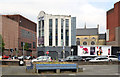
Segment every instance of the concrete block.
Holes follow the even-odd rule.
[[[83,68],[80,68],[80,67],[76,70],[79,72],[83,72]]]
[[[60,69],[56,69],[56,73],[60,73]]]

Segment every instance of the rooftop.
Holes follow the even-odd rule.
[[[98,35],[98,28],[81,28],[76,30],[76,34],[77,36],[90,35]]]

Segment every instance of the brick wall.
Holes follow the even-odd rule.
[[[114,8],[108,11],[107,12],[107,29],[109,29],[109,41],[108,42],[116,41],[116,35],[115,37],[116,33],[116,27],[120,26],[120,1],[114,4]]]
[[[15,50],[16,47],[18,50],[18,23],[17,22],[3,16],[2,17],[2,37],[4,41],[5,45],[5,49],[9,50],[5,52],[9,52],[7,53],[10,54],[9,51],[10,53],[9,49],[11,49]],[[15,53],[14,52],[14,54],[15,54]]]

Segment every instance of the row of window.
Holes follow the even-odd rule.
[[[39,20],[39,44],[43,46],[44,44],[44,39],[43,41],[44,37],[44,17],[40,17]]]
[[[69,19],[65,19],[65,23],[66,29],[65,31],[66,35],[65,33],[66,37],[65,35],[66,39],[66,46],[70,45],[69,44],[69,27],[68,29],[69,25]],[[49,46],[52,46],[52,30],[53,20],[51,19],[49,19]],[[58,44],[58,19],[55,19],[55,21],[56,29],[55,27],[56,33],[56,47]],[[64,28],[63,30],[64,23],[64,20],[62,18],[61,21],[61,41],[63,46],[63,32]]]
[[[52,24],[52,19],[49,19],[49,46],[52,46],[52,26],[53,22]]]
[[[30,48],[32,48],[32,47],[31,43],[27,43],[27,47]],[[37,48],[36,47],[36,43],[34,42],[33,42],[33,48]],[[23,42],[21,42],[21,47],[23,47]]]
[[[58,35],[57,37],[58,33],[58,19],[55,20],[56,24],[55,23],[56,27],[56,47],[58,44]]]
[[[28,39],[32,38],[33,40],[37,39],[35,37],[35,34],[26,30],[22,29],[21,30],[21,37],[26,38],[30,38]]]
[[[44,20],[40,20],[42,21],[39,21],[39,37],[42,36],[44,36]]]
[[[87,45],[89,44],[85,41],[84,40],[83,45]],[[91,45],[95,45],[95,42],[93,41],[92,40]],[[76,44],[79,45],[80,45],[80,41],[77,41]]]

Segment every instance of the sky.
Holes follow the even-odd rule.
[[[100,33],[105,33],[106,31],[106,11],[107,11],[114,7],[114,3],[118,2],[120,0],[0,0],[0,15],[11,14],[9,15],[14,14],[19,14],[26,17],[27,18],[35,22],[36,24],[37,22],[37,17],[40,11],[46,11],[44,12],[48,14],[59,15],[71,15],[72,17],[76,17],[76,28],[84,28],[85,22],[88,29],[89,28],[97,28],[98,23],[100,27],[100,30],[99,28]]]

